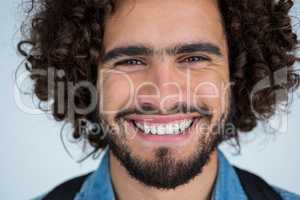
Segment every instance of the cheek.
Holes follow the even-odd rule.
[[[201,105],[204,103],[210,107],[215,115],[219,116],[226,111],[227,106],[228,102],[228,89],[230,89],[230,84],[228,78],[225,73],[216,72],[215,70],[204,70],[201,75],[193,76],[191,80],[191,97],[193,105]]]
[[[107,114],[114,114],[122,109],[128,108],[132,100],[133,95],[134,91],[134,88],[132,80],[127,74],[114,71],[115,72],[103,72],[101,77],[98,79],[102,81],[99,83],[100,103],[101,108],[100,113],[102,110],[102,114],[106,115]]]

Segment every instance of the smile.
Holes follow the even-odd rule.
[[[158,137],[156,138],[166,137],[170,138],[171,137],[179,137],[187,135],[194,126],[195,123],[199,121],[200,117],[198,116],[188,115],[160,116],[151,116],[135,115],[127,119],[127,120],[131,126],[136,132],[148,138],[150,137],[153,138]]]
[[[146,123],[148,122],[141,123],[137,122],[133,122],[135,126],[146,134],[157,135],[176,135],[184,133],[188,128],[190,128],[193,122],[193,120],[189,119],[191,120],[182,120],[169,123]]]

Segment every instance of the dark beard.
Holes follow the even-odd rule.
[[[126,141],[126,137],[121,135],[125,133],[117,134],[116,133],[108,134],[108,143],[113,154],[121,163],[132,177],[144,184],[159,189],[173,189],[179,186],[187,183],[202,172],[203,167],[208,163],[211,154],[222,140],[222,134],[219,129],[224,127],[224,122],[226,121],[226,117],[222,115],[217,123],[214,124],[211,132],[201,133],[195,152],[188,157],[180,160],[176,159],[172,155],[171,149],[167,147],[160,147],[155,150],[155,156],[154,160],[149,161],[134,155],[129,146],[124,142],[122,140]],[[203,107],[202,111],[206,111],[206,113],[202,112],[204,122],[211,125],[212,115],[207,112],[207,107]],[[131,112],[129,111],[122,113],[116,118],[116,122],[119,124],[120,130],[125,130],[122,126],[121,118]],[[187,107],[185,106],[180,106],[184,113]],[[133,110],[132,113],[135,113],[139,111]]]
[[[126,169],[131,176],[141,182],[148,186],[151,186],[158,189],[173,189],[179,186],[187,183],[191,180],[196,176],[201,173],[204,166],[208,163],[211,153],[214,151],[221,140],[218,134],[212,134],[212,137],[206,142],[199,142],[198,149],[195,153],[188,158],[178,161],[173,158],[170,154],[168,148],[164,147],[158,148],[156,151],[156,156],[155,160],[151,161],[147,161],[140,158],[134,156],[130,151],[127,145],[114,140],[117,138],[109,139],[109,145],[114,155],[121,163]]]

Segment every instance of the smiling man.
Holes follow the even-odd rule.
[[[19,44],[19,52],[27,58],[26,66],[35,82],[35,93],[42,101],[53,100],[52,111],[55,119],[69,121],[74,127],[74,138],[87,140],[94,148],[94,152],[104,149],[99,167],[96,171],[85,176],[78,177],[60,185],[42,197],[42,199],[110,200],[173,199],[205,200],[246,199],[279,199],[296,200],[300,197],[271,186],[253,174],[231,166],[217,147],[223,141],[233,139],[238,143],[239,133],[251,131],[259,120],[265,121],[274,114],[277,105],[287,100],[289,92],[293,92],[299,83],[299,77],[293,69],[297,39],[292,30],[288,13],[293,1],[261,0],[257,1],[205,0],[127,0],[117,1],[69,0],[65,1],[53,0],[41,0],[32,4],[32,17],[29,24],[29,37]]]

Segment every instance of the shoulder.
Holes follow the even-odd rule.
[[[39,196],[32,199],[32,200],[55,199],[59,199],[63,197],[65,200],[69,199],[73,199],[75,197],[76,193],[80,191],[82,185],[89,175],[93,173],[91,171],[90,173],[76,177],[75,177],[64,182],[58,185],[54,188],[45,194]]]
[[[300,200],[300,196],[296,194],[285,190],[277,187],[273,187],[281,196],[283,199],[284,200]]]
[[[42,194],[44,195],[41,195],[31,199],[29,200],[43,200],[44,198],[47,194]]]
[[[275,187],[266,182],[264,179],[250,172],[234,167],[235,171],[239,177],[240,183],[248,197],[252,197],[249,199],[273,199],[292,200],[300,200],[300,196],[277,187]]]

